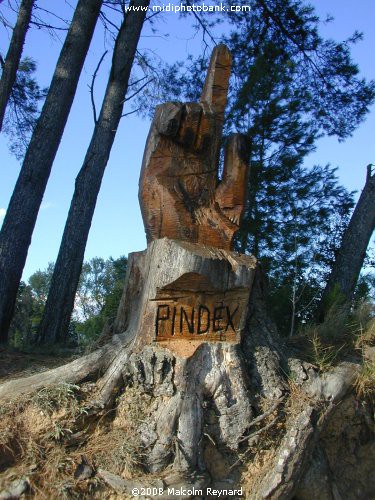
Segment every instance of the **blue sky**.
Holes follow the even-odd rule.
[[[138,181],[144,146],[150,122],[132,115],[121,122],[106,170],[98,200],[85,255],[86,260],[96,256],[115,257],[144,249],[146,245],[143,226],[138,203]],[[74,187],[74,180],[81,166],[93,129],[93,122],[88,85],[98,60],[103,52],[103,38],[98,24],[65,131],[52,171],[38,219],[24,272],[24,280],[38,269],[43,269],[56,258]],[[328,12],[335,17],[335,21],[321,28],[321,34],[339,40],[349,37],[356,29],[364,32],[364,41],[356,45],[352,51],[354,59],[359,65],[362,75],[369,79],[375,79],[375,31],[373,27],[375,16],[375,0],[312,0],[312,4],[323,19]],[[308,156],[307,165],[328,163],[339,168],[338,173],[341,183],[350,190],[360,191],[365,179],[365,168],[368,163],[375,163],[375,108],[373,107],[365,122],[356,130],[352,137],[340,144],[335,138],[323,138],[318,143],[317,151]],[[154,37],[149,26],[144,30],[140,43],[141,47],[151,50],[161,58],[170,62],[184,59],[189,53],[198,54],[203,50],[200,36],[194,37],[187,21],[181,20],[175,13],[165,13],[158,21],[159,36]],[[61,40],[52,40],[45,31],[32,29],[28,32],[24,54],[34,58],[38,64],[37,78],[41,86],[48,86],[62,45]],[[19,172],[20,164],[8,152],[6,138],[0,134],[0,219],[6,208]],[[96,90],[97,110],[100,106],[111,56],[108,54],[97,81]],[[4,29],[0,28],[0,52],[5,52],[9,39]],[[71,16],[71,10],[66,3],[60,0],[64,15]],[[47,7],[52,4],[47,0],[39,0],[38,5]]]

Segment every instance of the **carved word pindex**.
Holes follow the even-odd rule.
[[[147,140],[140,177],[139,198],[148,244],[147,252],[136,254],[137,259],[129,260],[128,271],[138,275],[139,293],[133,287],[132,292],[141,294],[141,300],[137,301],[137,330],[143,333],[135,340],[138,347],[156,341],[190,355],[202,341],[240,342],[246,319],[248,299],[254,275],[255,259],[232,251],[233,237],[238,228],[245,202],[248,164],[243,137],[238,134],[231,135],[226,141],[223,174],[220,181],[218,174],[224,115],[231,67],[231,54],[225,45],[219,45],[213,51],[200,103],[168,102],[157,107]],[[133,299],[129,295],[128,308]]]

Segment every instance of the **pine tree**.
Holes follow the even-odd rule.
[[[49,293],[40,329],[40,337],[43,342],[65,341],[68,332],[68,328],[74,305],[74,301],[83,262],[86,244],[102,180],[121,117],[131,71],[140,35],[150,0],[134,0],[125,15],[117,36],[114,49],[111,69],[101,110],[81,169],[77,177],[75,188],[56,263]]]
[[[355,289],[366,254],[367,248],[375,228],[375,173],[373,170],[374,165],[370,164],[367,168],[366,182],[349,222],[343,234],[341,243],[321,300],[319,311],[320,319],[323,320],[325,315],[332,305],[350,305],[354,295]]]
[[[17,73],[20,63],[24,44],[28,28],[30,23],[32,11],[34,6],[35,0],[22,0],[19,9],[16,23],[13,31],[11,40],[7,54],[4,61],[1,57],[1,67],[2,71],[0,83],[0,132],[2,129],[6,108],[11,95],[12,89],[15,83],[17,77]]]
[[[39,103],[46,97],[47,89],[41,89],[34,76],[37,68],[35,61],[29,57],[25,57],[20,63],[17,74],[8,103],[3,125],[3,132],[9,137],[9,149],[15,155],[18,160],[22,160],[24,156],[39,115]]]
[[[4,219],[0,234],[0,342],[6,342],[18,289],[37,216],[56,153],[66,124],[78,83],[79,78],[101,8],[102,0],[79,0],[66,38],[59,57],[52,81],[40,116],[33,132],[17,182]]]

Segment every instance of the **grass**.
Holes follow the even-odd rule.
[[[365,361],[362,368],[361,372],[358,376],[355,383],[355,389],[357,394],[359,398],[364,399],[368,399],[375,403],[375,364],[370,361]]]
[[[355,382],[355,388],[358,398],[367,399],[371,401],[375,405],[375,318],[372,318],[370,321],[362,322],[357,334],[355,342],[355,347],[360,354],[363,360],[362,369]]]
[[[66,383],[62,383],[55,386],[44,388],[35,393],[35,394],[32,398],[32,402],[43,411],[50,415],[62,408],[69,408],[70,412],[75,415],[78,409],[78,405],[80,398],[80,387],[76,385]]]
[[[375,346],[375,312],[374,305],[369,303],[364,303],[348,315],[347,309],[338,307],[333,307],[328,313],[324,322],[320,324],[313,323],[306,325],[298,332],[298,336],[293,338],[291,344],[295,344],[299,350],[299,354],[304,358],[316,366],[319,370],[323,372],[328,370],[336,364],[344,359],[351,359],[355,358],[364,360],[364,352],[371,346]]]
[[[63,427],[60,422],[56,421],[54,421],[52,430],[48,433],[46,435],[47,439],[48,437],[50,438],[57,442],[61,442],[62,441],[74,432],[71,429]]]

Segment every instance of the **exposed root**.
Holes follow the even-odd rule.
[[[101,348],[87,355],[59,367],[31,376],[8,381],[0,385],[0,400],[13,400],[23,394],[34,392],[43,387],[50,387],[63,382],[70,384],[76,384],[87,380],[96,378],[110,367],[119,350],[130,341],[128,338],[129,334],[123,334],[121,335],[115,335],[110,342]]]

